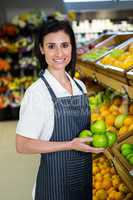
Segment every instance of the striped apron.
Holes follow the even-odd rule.
[[[38,173],[37,177],[36,184],[35,200],[75,200],[73,199],[80,200],[92,200],[92,157],[90,153],[86,153],[72,150],[67,151],[62,151],[49,153],[45,153],[41,154],[41,159]],[[73,96],[56,98],[54,92],[47,81],[44,76],[40,76],[46,85],[52,98],[54,105],[54,129],[50,141],[70,141],[74,138],[78,136],[81,131],[85,129],[88,129],[90,125],[89,122],[90,110],[89,112],[88,99],[85,94]],[[82,92],[83,93],[81,86],[75,81],[77,85]]]

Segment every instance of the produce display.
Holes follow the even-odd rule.
[[[108,160],[105,156],[100,156],[100,157],[93,160],[93,200],[123,200],[127,198],[128,199],[132,199],[133,197],[132,192],[131,194],[128,188],[117,173],[115,169]]]
[[[112,50],[112,52],[103,58],[101,60],[99,63],[100,65],[100,63],[104,65],[111,65],[115,67],[121,68],[122,69],[127,70],[131,67],[133,66],[133,43],[131,43],[125,48],[127,49],[122,48],[124,49],[116,49]]]
[[[80,57],[82,59],[80,60],[87,61],[94,61],[99,59],[99,57],[100,59],[102,55],[103,56],[108,50],[109,52],[109,48],[105,47],[101,47],[101,48],[91,51],[93,52],[88,52],[84,54]]]
[[[97,87],[100,83],[100,82],[97,77],[98,72],[93,78],[92,71],[97,72],[97,65],[104,65],[100,62],[111,55],[116,62],[121,60],[121,63],[125,64],[127,62],[128,68],[125,68],[126,70],[132,67],[132,42],[131,42],[124,46],[121,45],[121,49],[115,49],[113,50],[99,61],[95,63],[97,59],[97,55],[90,54],[96,52],[97,48],[82,55],[79,57],[82,57],[82,61],[91,61],[96,67],[92,70],[85,70],[85,66],[86,62],[84,63],[79,60],[79,65],[81,64],[78,69],[81,73],[80,77],[87,87],[88,91],[89,100],[89,104],[91,111],[91,124],[89,130],[83,130],[80,134],[79,132],[79,137],[90,137],[93,139],[88,142],[86,142],[88,145],[99,148],[106,148],[104,153],[101,154],[105,154],[107,158],[100,155],[94,154],[93,159],[93,200],[120,200],[133,199],[133,191],[131,185],[133,185],[133,181],[132,174],[133,170],[132,166],[133,158],[133,148],[131,144],[133,140],[133,101],[128,95],[128,90],[122,93],[111,88],[112,84],[110,81],[110,87],[107,87],[104,81],[100,84],[104,87],[99,87],[93,91],[90,90],[94,87]],[[108,158],[105,152],[110,152],[112,156]],[[131,134],[131,142],[127,141],[127,137]],[[91,65],[88,64],[86,67],[91,69]],[[89,80],[93,79],[91,85]],[[82,63],[83,63],[83,73],[82,70]]]
[[[92,113],[91,118],[92,122],[94,122],[97,120],[104,120],[105,123],[107,128],[107,131],[113,131],[117,133],[118,137],[122,136],[127,133],[133,130],[133,103],[131,102],[123,96],[119,96],[117,93],[116,96],[113,92],[107,95],[107,91],[103,91],[91,97],[90,98],[90,105]]]

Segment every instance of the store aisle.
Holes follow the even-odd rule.
[[[11,122],[0,122],[0,200],[31,200],[31,192],[37,169],[38,162],[39,160],[39,156],[37,155],[21,155],[17,153],[16,154],[15,145],[15,130],[17,122],[13,121]]]

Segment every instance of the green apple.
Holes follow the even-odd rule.
[[[131,165],[133,165],[133,156],[131,156],[128,160]]]
[[[127,115],[125,114],[121,114],[117,116],[115,120],[115,127],[119,129],[120,128],[122,127],[124,121],[127,117]]]
[[[95,134],[104,134],[106,131],[106,125],[104,121],[105,120],[99,120],[95,121],[92,125],[91,123],[91,128],[90,128],[92,133]]]
[[[117,140],[117,134],[114,132],[107,131],[106,134],[106,135],[108,139],[108,146],[111,147]]]
[[[89,130],[84,130],[80,132],[79,137],[81,138],[92,137],[93,133]],[[85,143],[90,145],[90,142],[87,142]]]
[[[121,151],[124,149],[133,149],[133,144],[125,143],[124,142],[121,146]]]
[[[108,139],[106,135],[107,134],[99,134],[101,135],[95,134],[97,135],[93,135],[93,139],[92,144],[94,147],[99,147],[102,148],[100,147],[104,148],[108,147]]]
[[[83,137],[82,138],[86,137],[90,137],[94,134],[89,130],[84,130],[80,132],[79,137]]]
[[[126,157],[128,154],[133,153],[133,150],[129,148],[125,148],[127,149],[122,149],[122,151],[121,152],[124,157]]]
[[[129,161],[130,157],[133,157],[133,152],[131,153],[129,153],[126,157],[127,161],[128,159]]]

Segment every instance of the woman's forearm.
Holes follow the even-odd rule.
[[[17,135],[16,138],[16,149],[18,153],[30,154],[47,153],[54,152],[58,151],[71,150],[71,142],[67,141],[63,142],[59,142],[45,141],[37,139],[33,139],[24,137],[19,135]]]
[[[92,139],[91,137],[83,138],[75,138],[71,140],[73,141],[65,141],[59,142],[45,141],[37,139],[33,139],[21,136],[22,135],[17,135],[16,138],[16,148],[17,152],[27,154],[33,154],[48,153],[60,151],[70,150],[74,150],[84,152],[99,153],[104,152],[104,149],[102,148],[95,148],[85,143],[92,141]]]

